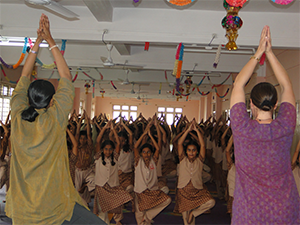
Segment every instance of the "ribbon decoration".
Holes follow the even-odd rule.
[[[101,72],[96,68],[95,68],[98,73],[99,73],[101,81],[102,79],[103,81],[103,76]]]
[[[72,81],[74,83],[78,76],[78,71],[77,71]]]
[[[37,56],[36,60],[36,64],[37,63],[44,68],[49,69],[53,69],[56,67],[56,63],[54,60],[54,63],[50,64],[47,65],[42,63],[40,59]],[[60,52],[61,52],[62,56],[64,56],[66,45],[66,41],[68,40],[62,40],[62,44]]]
[[[85,72],[81,70],[83,69],[80,68],[77,69],[82,71],[81,72],[93,81],[94,81],[96,80]]]
[[[226,93],[222,96],[219,95],[216,88],[214,88],[217,96],[221,98],[224,98],[228,93],[230,89],[230,88],[227,89]]]
[[[230,73],[226,79],[222,82],[221,83],[216,85],[212,83],[209,76],[207,76],[207,77],[209,81],[212,86],[212,88],[217,87],[219,87],[225,83],[229,78],[232,74]]]
[[[2,58],[1,56],[0,59],[1,62],[6,68],[11,69],[16,69],[23,61],[24,60],[27,47],[28,42],[28,38],[26,37],[25,37],[23,49],[20,57],[17,63],[13,65],[9,65],[6,63],[5,62]]]
[[[113,88],[117,90],[117,88],[114,84],[113,81],[110,81],[110,82],[113,87]]]
[[[149,49],[149,45],[150,43],[149,42],[145,42],[144,51],[148,51]]]
[[[0,67],[2,72],[4,76],[7,81],[13,84],[16,84],[18,81],[19,80],[15,81],[11,81],[7,76],[2,66],[2,64],[0,64]]]
[[[199,88],[200,87],[197,87],[198,93],[202,95],[203,96],[205,96],[209,94],[211,92],[209,91],[206,93],[200,91]]]

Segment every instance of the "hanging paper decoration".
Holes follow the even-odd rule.
[[[223,5],[227,12],[227,15],[223,18],[221,23],[223,28],[227,29],[226,30],[226,36],[228,40],[228,44],[227,42],[226,47],[229,50],[236,50],[237,48],[237,46],[235,42],[238,36],[237,30],[241,28],[243,24],[242,20],[238,15],[238,13],[241,8],[241,6],[237,6],[237,7],[230,5],[224,0],[224,1]]]
[[[232,6],[237,7],[243,7],[244,3],[248,0],[226,0],[227,3]]]
[[[2,58],[1,56],[0,59],[1,62],[6,68],[11,69],[15,69],[23,62],[25,55],[27,47],[28,42],[28,38],[26,37],[25,36],[24,43],[24,44],[22,52],[20,57],[18,61],[15,65],[9,65],[6,63],[5,62]]]
[[[218,47],[218,49],[216,53],[215,62],[214,60],[213,67],[216,68],[217,68],[220,58],[221,51],[222,47],[222,45],[221,43]]]
[[[274,3],[282,5],[286,5],[290,4],[293,0],[272,0]]]
[[[94,99],[95,87],[95,80],[92,81],[93,85],[93,97]]]
[[[104,98],[104,95],[105,91],[101,90],[100,89],[101,97]]]
[[[168,2],[174,5],[179,6],[184,6],[189,4],[195,1],[196,0],[167,0]]]
[[[133,0],[134,3],[138,3],[140,1],[138,0]]]
[[[91,87],[89,83],[87,83],[83,86],[85,87],[86,94],[88,94],[88,89]]]
[[[178,46],[175,58],[175,62],[173,71],[173,75],[176,75],[176,89],[178,92],[180,84],[180,79],[182,67],[183,61],[184,46],[181,42]]]
[[[149,42],[145,42],[144,51],[148,51],[149,49]]]

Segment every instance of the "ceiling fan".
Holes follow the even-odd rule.
[[[126,69],[125,72],[126,75],[125,80],[123,80],[119,78],[117,79],[121,81],[121,85],[125,85],[134,84],[148,86],[151,84],[147,82],[130,82],[128,78],[129,70],[130,69]]]
[[[124,69],[135,68],[133,69],[143,68],[143,66],[135,65],[131,65],[127,64],[128,61],[126,60],[124,64],[122,64],[114,63],[112,58],[111,56],[111,52],[113,48],[113,45],[111,43],[107,43],[105,44],[108,51],[108,56],[107,58],[102,56],[100,57],[103,63],[103,66],[107,68],[115,68]]]
[[[52,0],[26,0],[24,1],[29,3],[30,4],[45,7],[65,17],[70,18],[76,18],[80,16],[76,14],[63,6],[57,2]]]

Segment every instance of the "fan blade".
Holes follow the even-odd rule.
[[[115,66],[119,66],[125,68],[143,68],[143,66],[136,65],[124,64],[115,64]]]
[[[43,6],[51,10],[68,18],[76,18],[80,16],[78,15],[66,8],[60,4],[54,1],[52,1],[48,4]]]
[[[103,63],[107,60],[107,58],[102,56],[100,58]]]

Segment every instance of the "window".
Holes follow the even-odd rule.
[[[1,84],[0,89],[1,87],[0,102],[0,118],[3,123],[4,123],[10,110],[10,101],[14,87],[9,86],[11,85]]]
[[[113,119],[114,119],[120,115],[126,118],[128,121],[131,116],[134,121],[137,117],[137,111],[138,107],[137,106],[121,105],[113,105]],[[119,120],[120,119],[117,119],[117,123]]]
[[[158,107],[158,117],[161,117],[162,115],[166,115],[166,119],[168,124],[169,125],[173,124],[176,114],[179,117],[181,117],[183,110],[182,108],[165,107]]]
[[[84,111],[84,101],[82,100],[80,100],[79,107],[79,114],[82,115],[83,115]]]

